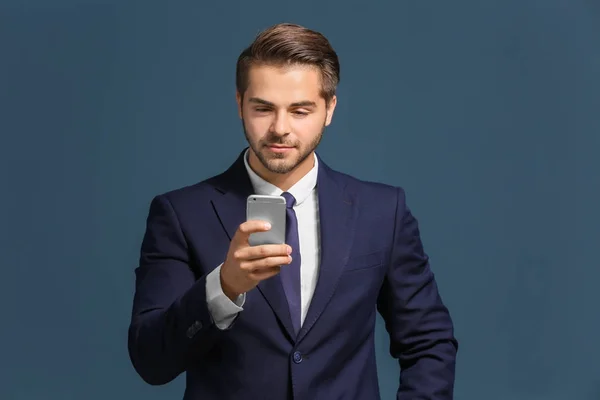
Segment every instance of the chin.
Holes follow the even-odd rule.
[[[279,158],[268,160],[265,166],[269,171],[274,173],[281,174],[286,174],[290,172],[297,167],[297,163]]]

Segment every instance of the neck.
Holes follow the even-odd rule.
[[[249,154],[248,162],[253,171],[259,176],[266,181],[281,189],[284,192],[288,190],[307,174],[314,166],[314,153],[312,153],[303,161],[288,173],[284,174],[275,173],[265,168],[252,150]]]

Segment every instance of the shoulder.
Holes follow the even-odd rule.
[[[382,205],[392,205],[396,206],[399,204],[404,205],[406,194],[403,187],[382,182],[361,179],[351,175],[335,170],[329,169],[327,173],[331,174],[332,178],[338,182],[344,187],[346,192],[357,198],[361,204],[368,204],[371,206],[379,204]]]
[[[209,178],[189,185],[177,188],[158,194],[159,197],[163,197],[174,203],[178,203],[197,200],[214,194],[216,190],[210,181],[215,178]]]
[[[203,205],[209,204],[220,192],[214,182],[220,175],[217,175],[198,182],[158,193],[152,197],[150,207],[157,205],[179,211],[184,213],[188,211],[198,210]]]

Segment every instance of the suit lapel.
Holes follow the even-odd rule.
[[[224,173],[209,180],[209,183],[217,189],[222,195],[214,198],[211,202],[221,224],[231,241],[239,225],[245,221],[245,210],[247,197],[252,194],[253,190],[252,184],[246,171],[243,158],[245,150],[243,151],[236,160]]]
[[[243,158],[245,149],[232,166],[222,174],[214,178],[211,183],[223,194],[211,201],[215,211],[230,240],[233,238],[240,224],[246,220],[246,205],[247,197],[253,193],[253,188],[245,167]],[[257,287],[268,303],[284,327],[291,339],[294,340],[295,336],[288,305],[280,277],[277,275],[271,278],[261,281]]]
[[[358,208],[357,199],[353,198],[347,193],[339,180],[334,179],[333,172],[319,159],[320,167],[317,186],[318,196],[321,236],[321,256],[318,280],[312,300],[303,325],[299,333],[298,342],[307,334],[321,315],[333,295],[342,272],[348,258],[354,236],[355,226]]]

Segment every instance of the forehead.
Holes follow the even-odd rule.
[[[259,97],[274,103],[282,103],[282,104],[308,100],[318,102],[321,92],[321,83],[319,70],[314,67],[300,65],[282,66],[259,65],[250,67],[248,75],[248,86],[246,92],[246,98]]]

